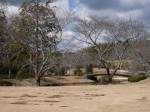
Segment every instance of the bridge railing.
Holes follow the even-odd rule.
[[[107,76],[107,74],[87,74],[87,77],[91,77],[94,76],[92,77],[97,76]],[[127,74],[116,74],[112,76],[120,76],[127,77],[131,77],[133,75]]]
[[[87,80],[88,79],[92,80],[96,82],[100,82],[99,81],[97,77],[98,76],[109,76],[106,74],[87,74],[86,78],[87,76]],[[127,80],[129,76],[130,77],[133,75],[125,74],[116,74],[113,76],[117,76],[128,77],[124,80]]]

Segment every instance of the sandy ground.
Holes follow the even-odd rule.
[[[0,112],[150,112],[150,79],[145,80],[147,81],[143,81],[139,83],[130,84],[132,83],[114,85],[94,85],[72,86],[50,87],[0,87]]]

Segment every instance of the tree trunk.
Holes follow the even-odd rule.
[[[112,83],[112,74],[111,76],[109,68],[106,68],[107,73],[108,77],[109,83]]]
[[[36,86],[40,86],[40,78],[36,78]]]
[[[9,67],[9,74],[8,72],[9,76],[9,80],[11,77],[11,71]]]
[[[114,77],[111,75],[108,76],[109,83],[112,83],[113,82],[112,78]]]

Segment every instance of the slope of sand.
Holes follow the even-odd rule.
[[[50,87],[0,87],[0,112],[150,112],[150,79],[145,80],[147,81],[143,81],[139,83],[130,84],[132,83],[114,85],[94,85],[72,86]]]

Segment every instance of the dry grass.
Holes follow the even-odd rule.
[[[86,99],[90,100],[94,99],[89,97],[87,98],[79,98],[82,99]]]
[[[146,101],[148,99],[146,97],[142,97],[136,100],[142,101]]]
[[[45,100],[42,102],[46,102],[55,103],[61,102],[59,101],[48,100]]]
[[[47,98],[62,98],[64,96],[62,95],[54,95],[46,97]]]
[[[65,107],[63,108],[68,107],[70,106],[68,106],[59,106],[61,107]]]
[[[33,95],[23,94],[25,95],[19,96],[22,97],[38,97]]]
[[[18,97],[10,96],[2,96],[2,98],[16,98]]]
[[[28,103],[25,101],[18,101],[16,102],[12,102],[11,104],[24,105]]]
[[[0,112],[150,112],[150,79],[148,79],[141,82],[132,84],[131,83],[114,85],[113,84],[105,85],[92,85],[76,86],[72,86],[50,87],[0,87]],[[10,97],[17,97],[16,99],[8,98]],[[42,93],[40,95],[36,94],[38,93]],[[20,97],[21,95],[25,97]],[[7,98],[3,98],[1,97],[6,97]],[[45,97],[45,93],[47,94]],[[32,97],[35,96],[37,97]]]
[[[97,94],[86,94],[86,97],[97,97],[102,96],[106,96],[106,94],[99,94],[101,95]]]
[[[35,105],[40,105],[38,104],[32,104]]]

